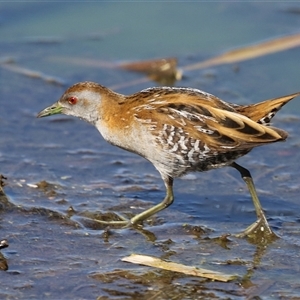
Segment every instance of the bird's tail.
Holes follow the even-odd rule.
[[[271,99],[261,102],[258,103],[245,106],[242,106],[237,109],[239,113],[240,113],[246,116],[256,122],[265,125],[267,125],[279,110],[287,103],[296,97],[300,95],[300,92],[276,98]]]

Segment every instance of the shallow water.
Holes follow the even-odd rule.
[[[270,299],[296,299],[300,297],[299,268],[300,224],[299,193],[300,103],[299,98],[288,104],[275,118],[274,125],[288,131],[291,135],[286,142],[258,148],[238,161],[251,171],[270,224],[280,238],[269,245],[259,245],[231,237],[224,241],[217,238],[223,234],[238,232],[255,220],[253,205],[243,182],[235,171],[227,168],[200,174],[191,174],[175,181],[175,203],[145,224],[144,230],[104,228],[89,219],[103,214],[117,212],[129,214],[149,207],[164,197],[164,187],[159,175],[145,159],[108,145],[93,127],[72,117],[60,116],[44,119],[35,119],[37,112],[56,101],[69,84],[85,80],[93,80],[107,86],[117,86],[140,79],[142,75],[110,67],[106,68],[82,63],[79,59],[91,59],[112,64],[116,62],[174,56],[178,58],[180,67],[200,61],[228,50],[282,35],[296,33],[300,24],[298,3],[170,3],[166,2],[114,3],[10,3],[0,3],[1,60],[13,59],[14,63],[9,65],[28,69],[39,73],[19,74],[16,70],[0,65],[0,126],[1,130],[0,149],[1,174],[7,177],[5,191],[7,198],[2,197],[0,223],[1,232],[0,239],[8,239],[9,247],[1,250],[9,269],[0,273],[1,299],[193,299],[199,298],[222,299]],[[231,102],[249,103],[299,91],[299,47],[289,50],[232,65],[225,65],[186,73],[176,85],[200,88]],[[226,284],[122,262],[121,258],[132,253],[142,253],[182,263],[238,275],[240,279]],[[126,95],[158,83],[146,81],[116,90]]]

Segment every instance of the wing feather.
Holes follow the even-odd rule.
[[[171,102],[159,97],[147,105],[147,109],[137,109],[136,114],[137,118],[141,119],[149,119],[151,115],[152,122],[156,124],[156,130],[159,135],[159,130],[163,130],[165,124],[177,128],[182,128],[188,135],[188,136],[205,144],[212,150],[217,150],[221,152],[251,149],[253,147],[286,139],[287,135],[285,131],[272,127],[260,124],[241,114],[231,107],[227,111],[223,106],[221,110],[216,104],[212,106],[210,102],[206,100],[202,101],[198,98],[185,102],[181,101]]]

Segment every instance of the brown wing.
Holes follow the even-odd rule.
[[[215,105],[211,106],[211,103],[198,97],[185,97],[184,102],[178,100],[172,101],[175,97],[165,97],[161,96],[154,99],[148,105],[136,110],[136,117],[140,120],[149,120],[149,124],[156,124],[156,128],[152,127],[152,132],[158,135],[160,130],[166,125],[176,128],[180,128],[184,135],[206,144],[209,149],[223,152],[250,149],[257,146],[278,141],[283,140],[287,137],[287,133],[282,130],[259,124],[245,116],[238,113],[230,106],[230,110],[225,110],[223,104],[220,109]]]

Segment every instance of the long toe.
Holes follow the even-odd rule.
[[[270,242],[279,237],[272,231],[267,221],[264,217],[261,218],[257,219],[257,221],[252,224],[248,227],[242,232],[235,235],[236,237],[243,238],[249,238],[252,240],[257,243],[261,243]]]
[[[101,224],[114,226],[121,227],[127,227],[131,226],[131,223],[129,219],[128,220],[112,221],[107,221],[95,219],[92,220],[94,221]]]

